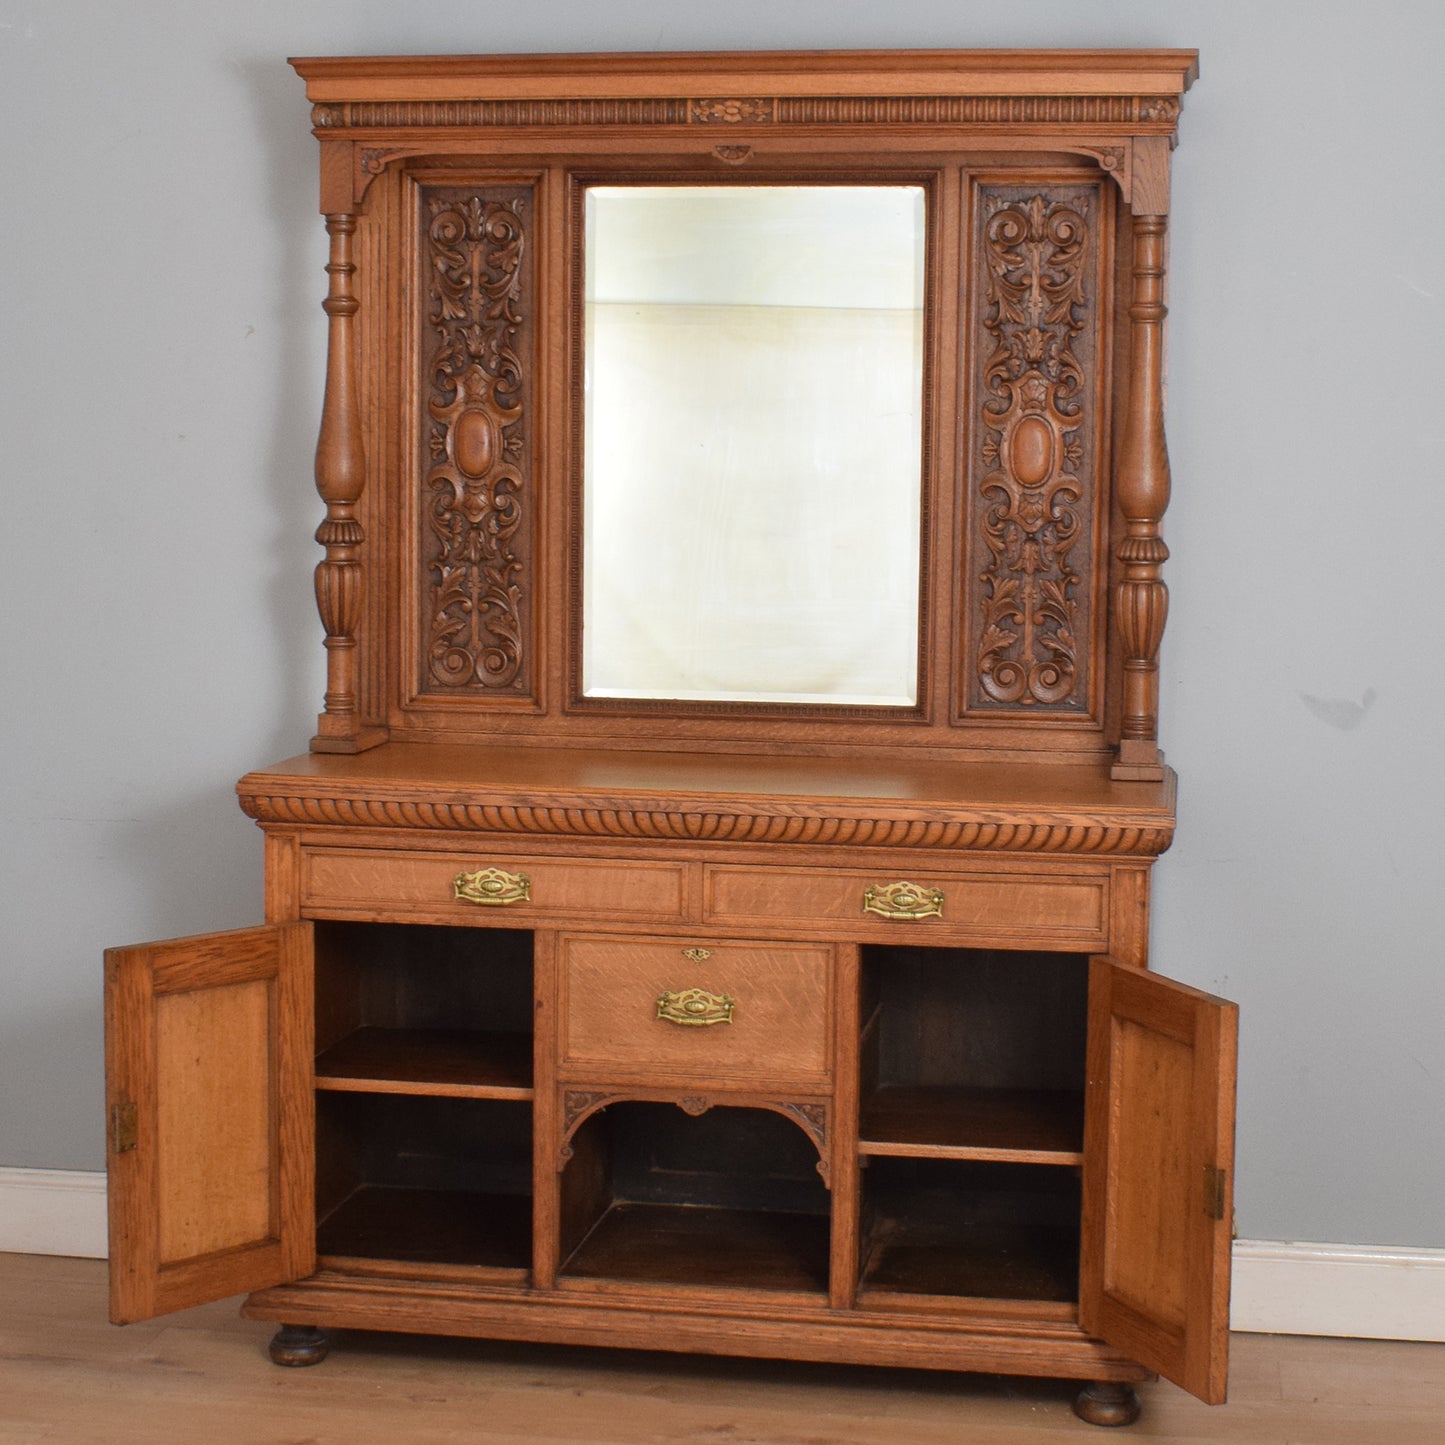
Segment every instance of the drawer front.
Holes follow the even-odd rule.
[[[565,937],[559,940],[562,1020],[561,1071],[571,1077],[670,1076],[705,1082],[781,1081],[826,1083],[830,1070],[829,1028],[832,950],[827,946],[630,938]]]
[[[705,878],[705,917],[720,924],[771,923],[779,927],[818,928],[868,939],[925,942],[929,940],[1007,944],[1100,947],[1107,945],[1108,877],[1059,876],[965,877],[904,871],[832,871],[716,865],[708,867]]]
[[[671,921],[681,918],[684,905],[684,867],[665,863],[599,860],[541,859],[478,851],[463,855],[417,854],[354,850],[307,850],[303,866],[303,904],[310,913],[346,917],[388,917],[440,923],[529,927],[554,917],[643,922]]]

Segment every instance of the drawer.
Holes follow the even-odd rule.
[[[682,1077],[697,1083],[759,1081],[826,1083],[830,1073],[831,950],[828,946],[705,940],[573,936],[560,939],[561,1072],[574,1077]]]
[[[553,917],[651,923],[681,919],[685,898],[683,865],[653,862],[533,858],[478,850],[464,854],[396,853],[373,850],[316,850],[307,850],[303,862],[303,906],[309,913],[340,917],[391,918],[443,923],[532,927]]]
[[[1107,944],[1108,876],[1059,875],[967,876],[900,871],[817,870],[711,865],[705,873],[705,918],[719,924],[829,930],[861,939],[956,941],[981,944],[1101,947]]]

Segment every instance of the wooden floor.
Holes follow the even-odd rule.
[[[1129,1431],[1107,1432],[1080,1423],[1070,1411],[1071,1386],[1061,1383],[352,1334],[317,1368],[275,1368],[265,1354],[270,1327],[240,1320],[234,1300],[123,1329],[106,1324],[103,1262],[0,1254],[0,1443],[94,1445],[428,1445],[444,1442],[514,1442],[521,1445],[987,1445],[1123,1440],[1262,1445],[1445,1445],[1445,1346],[1240,1335],[1234,1338],[1230,1404],[1210,1410],[1165,1383],[1143,1388],[1144,1418]]]

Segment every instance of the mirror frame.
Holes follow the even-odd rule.
[[[779,171],[759,168],[721,177],[716,167],[669,168],[664,172],[585,168],[569,172],[569,373],[570,457],[568,466],[570,497],[567,652],[568,706],[572,712],[618,716],[632,714],[781,719],[897,721],[924,718],[932,679],[932,655],[925,636],[930,617],[927,594],[933,565],[936,480],[933,443],[936,306],[940,283],[935,260],[937,173],[927,171],[796,168],[791,165]],[[924,262],[921,353],[918,603],[915,625],[916,702],[909,704],[881,704],[598,697],[585,694],[583,639],[585,595],[585,427],[586,193],[592,186],[801,186],[838,184],[916,186],[924,193]]]
[[[1158,778],[1158,657],[1167,605],[1161,525],[1170,486],[1163,436],[1163,305],[1170,160],[1183,94],[1198,73],[1194,51],[943,51],[325,58],[292,61],[306,81],[321,152],[321,205],[330,238],[327,383],[315,477],[326,508],[316,592],[328,649],[326,699],[313,748],[355,753],[390,738],[466,744],[873,755],[896,748],[941,760],[1112,761],[1115,777]],[[744,178],[908,181],[929,187],[925,545],[918,707],[884,717],[833,706],[686,704],[580,698],[576,640],[578,420],[576,401],[577,183]],[[535,542],[518,636],[530,660],[525,685],[429,681],[424,664],[423,445],[429,420],[418,370],[427,296],[417,230],[419,190],[428,183],[525,191],[534,306],[526,321],[528,501]],[[1020,410],[1005,418],[1006,375],[984,372],[993,349],[1020,343],[1016,326],[990,323],[1014,263],[982,232],[980,206],[1027,208],[1032,195],[1049,216],[1085,204],[1090,241],[1087,478],[1060,470],[1071,424],[1067,395],[1014,447]],[[1002,494],[1017,494],[1006,525],[1026,534],[1070,488],[1091,500],[1078,522],[1085,568],[1052,585],[1078,591],[1073,647],[1088,663],[1072,696],[988,694],[978,686],[984,615],[1004,573],[979,550]],[[1055,345],[1087,330],[1066,319]]]

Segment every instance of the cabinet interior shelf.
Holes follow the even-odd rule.
[[[926,1296],[953,1300],[999,1299],[1065,1303],[1078,1299],[1078,1231],[996,1221],[945,1234],[925,1222],[895,1220],[881,1226],[865,1261],[858,1299],[863,1307],[880,1305],[886,1296]]]
[[[651,1284],[814,1293],[826,1292],[828,1281],[829,1224],[825,1216],[771,1211],[620,1201],[609,1206],[563,1266],[564,1281],[618,1280]]]
[[[530,1269],[532,1203],[529,1196],[461,1190],[362,1185],[318,1222],[317,1247],[319,1255],[424,1264],[480,1266],[513,1272],[520,1281]]]
[[[1080,1258],[1080,1180],[1074,1170],[1028,1168],[1017,1163],[911,1157],[875,1158],[864,1174],[865,1225],[859,1300],[870,1293],[980,1299],[993,1298],[1061,1303],[1077,1301]]]
[[[315,1085],[320,1091],[369,1092],[526,1101],[532,1100],[532,1038],[522,1034],[430,1029],[398,1029],[366,1027],[353,1032],[322,1052],[317,1061]]]
[[[861,1155],[990,1161],[1079,1166],[1083,1161],[1083,1097],[1076,1091],[913,1086],[879,1087],[864,1104],[858,1149]]]

